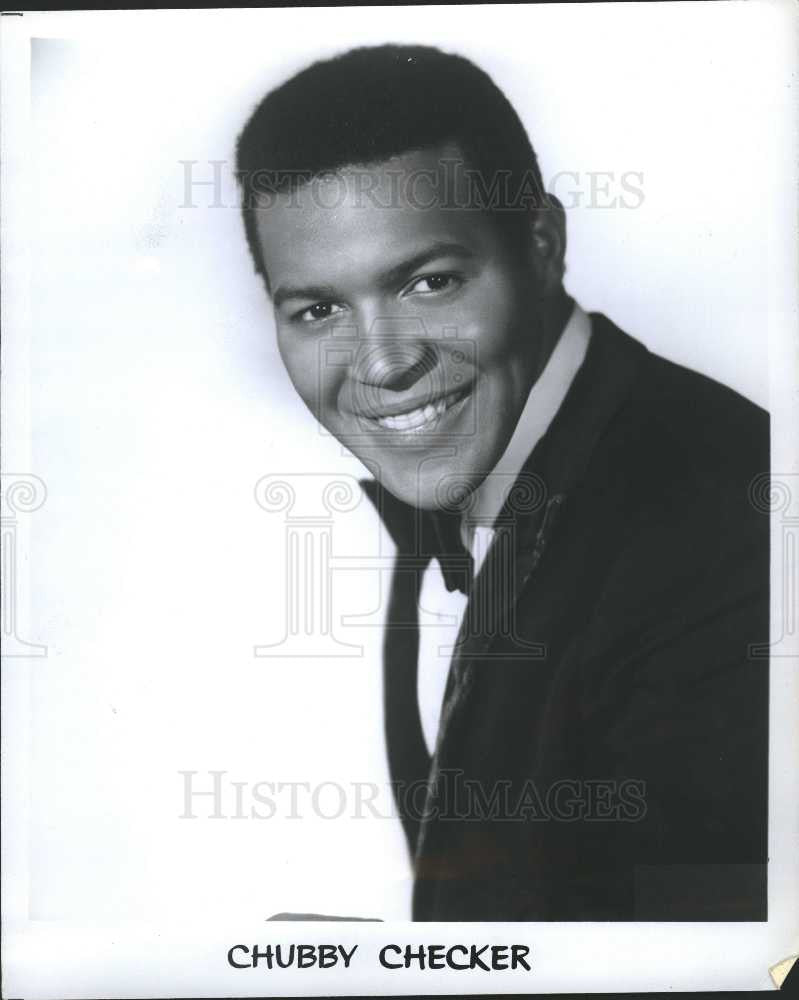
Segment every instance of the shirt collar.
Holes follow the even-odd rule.
[[[542,373],[531,389],[511,439],[496,465],[475,491],[462,525],[461,533],[465,545],[471,549],[475,527],[491,528],[505,501],[508,491],[515,481],[534,447],[543,436],[561,406],[576,374],[584,360],[591,336],[591,321],[579,305],[575,302],[569,319]]]

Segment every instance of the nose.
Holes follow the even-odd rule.
[[[400,392],[408,389],[435,369],[438,358],[434,344],[428,339],[422,321],[380,319],[373,323],[367,336],[360,338],[352,371],[353,380],[362,385],[389,391]]]

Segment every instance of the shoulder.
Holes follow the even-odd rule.
[[[611,340],[614,352],[635,356],[635,370],[624,400],[600,436],[574,501],[584,520],[605,537],[605,558],[594,623],[610,637],[632,628],[640,634],[672,632],[672,639],[685,631],[688,621],[715,617],[724,621],[753,599],[758,602],[757,616],[768,585],[769,520],[755,499],[763,493],[762,478],[769,471],[769,418],[767,412],[714,380],[653,354],[603,317],[594,317],[596,335]]]
[[[617,675],[622,663],[635,662],[635,676],[676,686],[679,673],[693,681],[718,668],[721,660],[744,665],[748,643],[761,641],[768,631],[769,519],[754,500],[759,480],[769,470],[769,418],[766,412],[731,389],[654,354],[600,317],[596,332],[637,355],[635,374],[624,401],[602,434],[576,500],[585,522],[604,537],[604,562],[586,640],[586,656],[599,667],[603,684]],[[613,652],[607,661],[602,652]]]
[[[636,354],[635,374],[625,401],[598,444],[604,474],[617,474],[627,483],[641,505],[651,503],[654,509],[674,502],[677,497],[691,495],[697,503],[704,497],[719,512],[719,501],[734,500],[748,502],[751,485],[769,470],[769,413],[727,386],[707,376],[673,362],[650,351],[603,316],[595,314],[591,318],[596,336],[612,343],[617,352]]]

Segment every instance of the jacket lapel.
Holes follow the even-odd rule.
[[[619,330],[602,315],[592,314],[592,337],[586,357],[552,423],[527,460],[496,522],[497,530],[466,609],[453,656],[445,692],[436,749],[432,761],[425,816],[435,815],[438,777],[452,750],[457,758],[459,719],[468,705],[479,663],[491,662],[492,646],[500,635],[513,635],[515,610],[521,593],[535,586],[535,573],[545,558],[551,558],[559,518],[586,469],[597,442],[632,390],[639,365],[648,353],[645,347]],[[530,661],[545,657],[544,643],[525,643],[520,639],[514,643],[518,654],[502,649],[503,661],[515,656]],[[429,824],[422,822],[417,845],[417,865],[424,852]]]

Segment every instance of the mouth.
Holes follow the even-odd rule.
[[[382,415],[363,417],[371,424],[385,431],[389,431],[395,434],[411,436],[428,433],[436,429],[441,420],[470,394],[473,388],[471,385],[450,392],[434,400],[405,411]]]

